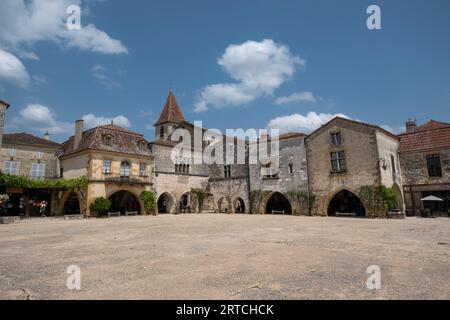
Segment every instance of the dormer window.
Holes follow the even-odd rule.
[[[334,146],[340,146],[342,144],[341,133],[339,132],[332,132],[331,135],[331,145]]]
[[[102,138],[103,140],[104,145],[108,146],[112,146],[112,144],[113,136],[110,134],[104,134]]]
[[[139,140],[138,143],[139,150],[144,151],[147,149],[147,144],[145,140]]]

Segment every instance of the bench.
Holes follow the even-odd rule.
[[[109,212],[107,213],[108,217],[109,218],[113,216],[119,216],[120,218],[121,213],[119,212]]]
[[[337,217],[356,217],[357,215],[357,214],[353,212],[354,213],[346,213],[340,212],[336,212],[335,215]]]
[[[138,215],[138,212],[136,211],[132,211],[130,212],[126,211],[125,214],[127,216],[133,215],[136,216]]]
[[[64,215],[64,220],[71,220],[80,219],[84,219],[84,215],[82,214],[75,214],[71,215]]]
[[[6,216],[4,217],[0,217],[0,224],[9,224],[16,223],[20,222],[20,217],[16,216]]]
[[[284,215],[285,213],[284,209],[283,211],[272,210],[271,213],[274,214],[280,214]]]

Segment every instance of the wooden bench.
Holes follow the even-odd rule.
[[[130,212],[126,211],[125,214],[127,216],[133,215],[136,216],[138,215],[138,212],[136,211],[132,211]]]
[[[280,214],[284,215],[285,213],[284,209],[283,211],[272,210],[271,213],[274,214]]]
[[[109,218],[113,216],[119,216],[120,218],[121,213],[119,212],[109,212],[107,213],[108,217]]]
[[[6,216],[4,217],[0,217],[0,224],[9,224],[16,223],[20,222],[20,217],[16,216]]]
[[[353,212],[354,213],[346,213],[340,212],[336,212],[335,215],[337,217],[356,217],[357,215],[357,214]]]
[[[64,215],[64,220],[69,220],[84,219],[84,215],[82,214],[74,214],[72,215]]]

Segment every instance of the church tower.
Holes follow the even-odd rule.
[[[161,113],[158,121],[154,124],[155,128],[155,136],[156,140],[167,140],[170,135],[175,128],[180,124],[185,121],[184,116],[178,104],[174,94],[172,90],[170,90],[163,109]]]

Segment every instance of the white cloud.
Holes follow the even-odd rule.
[[[314,96],[312,92],[300,92],[298,93],[294,93],[288,96],[286,96],[280,97],[275,100],[275,104],[279,105],[300,102],[298,103],[305,102],[309,102],[314,103],[316,102],[316,98]]]
[[[31,46],[37,42],[44,41],[51,41],[69,47],[75,47],[81,50],[85,50],[107,54],[120,54],[128,52],[127,48],[118,40],[112,38],[103,31],[99,30],[92,24],[83,27],[79,30],[68,30],[66,24],[67,15],[66,10],[69,5],[81,5],[81,0],[33,0],[29,1],[21,0],[2,0],[0,3],[0,42],[3,46],[17,50],[23,51],[23,47]],[[29,57],[36,58],[32,53]],[[83,15],[83,11],[81,19],[83,21]]]
[[[294,114],[275,118],[270,121],[267,126],[271,129],[279,129],[281,133],[294,132],[301,132],[308,133],[318,128],[332,119],[337,116],[345,118],[350,119],[349,117],[341,113],[335,114],[309,112],[306,116],[299,114]]]
[[[92,67],[91,71],[94,78],[103,86],[108,89],[112,89],[120,87],[120,84],[109,76],[110,72],[104,67],[100,65],[96,65]]]
[[[12,119],[12,128],[23,128],[29,131],[36,131],[42,133],[48,132],[51,134],[71,134],[73,131],[73,124],[66,122],[58,121],[53,113],[49,108],[40,104],[30,104],[19,111],[19,115]]]
[[[19,59],[14,55],[1,49],[0,50],[0,79],[13,84],[18,85],[22,87],[27,87],[30,80],[30,76],[27,71],[25,67]]]
[[[56,116],[49,107],[39,104],[30,104],[20,110],[18,116],[12,119],[9,126],[12,129],[20,129],[28,131],[32,131],[42,133],[48,132],[53,135],[65,135],[69,136],[74,134],[74,123],[59,121]],[[95,116],[93,113],[82,116],[85,125],[85,129],[87,129],[102,125],[109,124],[113,121],[113,123],[119,126],[127,128],[131,126],[130,121],[125,116],[121,115],[114,117]]]
[[[237,83],[223,83],[208,85],[202,88],[195,104],[195,111],[198,112],[206,111],[210,105],[217,108],[223,107],[243,105],[263,96],[272,95],[274,91],[290,78],[294,73],[297,66],[304,66],[306,62],[299,57],[292,54],[287,46],[275,43],[272,39],[266,39],[260,42],[252,41],[248,41],[241,44],[228,46],[223,55],[218,59],[218,63],[224,70]]]
[[[86,128],[91,128],[103,125],[110,124],[111,124],[112,121],[115,125],[127,128],[131,127],[131,124],[127,117],[120,115],[113,117],[95,116],[95,115],[91,113],[86,115],[85,115],[81,118],[84,120],[84,124]]]

